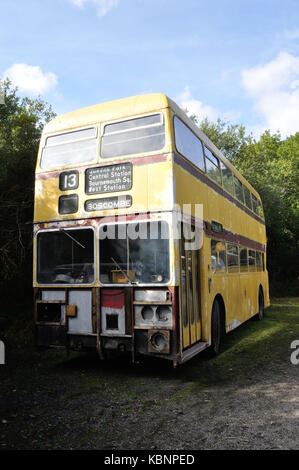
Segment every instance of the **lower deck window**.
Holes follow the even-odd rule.
[[[100,230],[99,239],[100,273],[100,281],[104,284],[111,284],[122,283],[126,284],[135,283],[165,283],[169,281],[170,277],[169,238],[169,233],[168,224],[163,221],[154,221],[150,222],[146,222],[112,225],[103,225]]]
[[[94,280],[94,233],[92,229],[78,229],[70,230],[60,229],[60,230],[40,232],[37,236],[37,282],[41,284],[91,284]]]

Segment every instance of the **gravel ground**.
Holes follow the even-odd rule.
[[[133,365],[126,358],[116,359],[102,364],[94,353],[72,353],[68,356],[62,350],[35,351],[31,344],[21,345],[8,342],[5,366],[0,366],[0,445],[2,449],[78,449],[133,450],[264,449],[299,449],[299,365],[290,364],[291,341],[299,338],[299,302],[279,300],[269,309],[263,322],[248,322],[226,337],[221,354],[214,359],[206,352],[175,370],[165,361],[147,360],[143,364]]]

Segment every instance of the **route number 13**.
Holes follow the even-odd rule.
[[[59,189],[62,190],[69,190],[78,189],[79,179],[78,171],[74,170],[73,171],[63,172],[60,174],[59,179]]]

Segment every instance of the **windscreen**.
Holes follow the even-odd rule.
[[[165,283],[169,281],[170,277],[169,242],[169,231],[168,224],[162,221],[147,222],[102,226],[99,234],[100,272],[100,280],[102,284],[128,283]]]
[[[41,232],[37,234],[37,281],[41,284],[91,284],[94,280],[94,233],[92,229],[80,229],[68,230],[62,229],[57,231]]]

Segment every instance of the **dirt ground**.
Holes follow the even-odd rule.
[[[299,299],[275,299],[262,322],[249,321],[227,336],[224,341],[222,353],[214,359],[206,352],[175,370],[165,361],[148,360],[133,366],[128,359],[123,358],[101,363],[95,353],[72,353],[68,356],[61,350],[34,351],[30,335],[24,345],[16,334],[12,342],[12,330],[6,334],[6,365],[0,367],[0,449],[75,449],[136,450],[261,449],[299,449],[299,366],[291,363],[291,342],[299,339]]]

